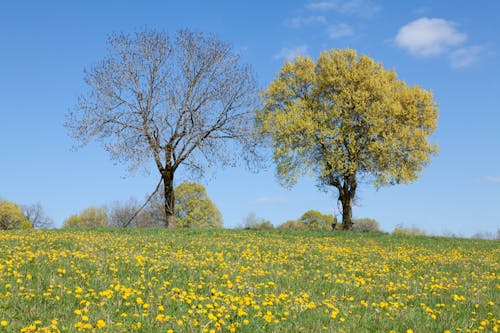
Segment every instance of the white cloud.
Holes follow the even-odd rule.
[[[348,37],[354,35],[354,32],[351,26],[345,23],[340,23],[338,24],[329,26],[327,29],[327,32],[330,38],[335,39],[346,37]]]
[[[450,59],[452,67],[457,68],[463,68],[473,64],[477,62],[480,58],[487,50],[485,46],[477,45],[466,47],[457,49],[450,53]]]
[[[486,180],[490,182],[496,183],[500,183],[500,177],[496,176],[490,176],[486,177]]]
[[[303,26],[315,24],[326,24],[327,22],[326,18],[323,16],[312,16],[302,17],[298,16],[300,17],[295,17],[285,20],[285,25],[292,28],[299,28]]]
[[[426,57],[437,55],[447,52],[451,47],[455,47],[460,45],[467,39],[467,35],[456,30],[456,24],[450,21],[437,18],[428,18],[424,17],[411,22],[401,28],[400,29],[395,39],[396,44],[401,48],[405,49],[414,55]]]
[[[260,197],[255,199],[252,203],[255,204],[263,204],[280,203],[284,203],[288,202],[288,198],[286,197],[282,197],[279,196],[275,197]]]
[[[279,53],[275,54],[274,58],[277,59],[284,59],[290,61],[294,60],[294,58],[298,55],[307,55],[308,49],[307,45],[300,45],[293,48],[283,48]]]
[[[381,8],[380,6],[369,0],[320,0],[310,2],[306,7],[310,10],[325,12],[328,11],[335,11],[341,14],[348,15],[363,16],[368,17],[373,16],[379,12]]]

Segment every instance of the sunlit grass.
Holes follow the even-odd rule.
[[[377,234],[232,231],[228,230],[117,230],[72,231],[0,232],[0,332],[131,332],[368,332],[498,332],[500,325],[500,247],[498,241],[412,237]]]

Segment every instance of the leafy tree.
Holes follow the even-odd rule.
[[[331,230],[335,229],[337,223],[336,219],[333,215],[329,214],[322,214],[321,212],[314,210],[309,210],[300,217],[298,221],[306,226],[307,229],[312,230],[324,231]]]
[[[29,221],[25,217],[20,207],[14,203],[8,201],[0,200],[0,230],[25,229],[31,229],[31,225]]]
[[[363,218],[359,219],[354,219],[353,221],[353,225],[352,230],[358,232],[380,232],[380,224],[376,220],[369,218]]]
[[[430,160],[431,155],[438,148],[427,139],[435,130],[438,111],[431,93],[416,86],[408,86],[404,81],[398,80],[395,71],[384,70],[381,64],[364,55],[359,56],[353,49],[323,51],[316,62],[307,57],[297,57],[294,62],[286,62],[278,75],[263,94],[263,108],[257,112],[257,120],[262,133],[268,135],[272,142],[278,175],[285,186],[292,186],[300,175],[313,172],[318,180],[318,185],[325,188],[334,187],[338,192],[338,200],[341,204],[342,228],[347,230],[352,228],[352,205],[360,180],[372,181],[377,187],[410,182],[418,178],[422,169]]]
[[[53,220],[45,214],[45,211],[40,203],[36,203],[34,204],[21,206],[23,213],[26,218],[31,224],[32,228],[39,229],[47,229],[53,227]]]
[[[186,181],[175,188],[176,204],[176,213],[177,225],[180,227],[187,227],[191,228],[196,227],[212,227],[219,228],[223,226],[222,215],[208,196],[203,185]]]
[[[236,153],[240,151],[248,162],[255,162],[256,144],[252,119],[257,99],[257,88],[253,73],[250,67],[241,63],[240,57],[230,45],[213,37],[185,30],[180,30],[172,41],[166,33],[145,29],[131,36],[123,34],[113,35],[109,38],[110,56],[86,72],[85,81],[89,88],[88,93],[80,98],[75,110],[68,114],[66,125],[72,136],[84,144],[95,138],[101,141],[113,159],[130,163],[131,171],[153,161],[160,175],[163,184],[165,227],[175,227],[174,175],[182,167],[186,171],[200,175],[210,166],[234,163],[240,159]]]
[[[104,227],[108,226],[108,215],[106,209],[101,207],[89,207],[80,213],[76,215],[72,215],[65,220],[63,224],[63,228],[82,228],[80,227],[91,228]]]

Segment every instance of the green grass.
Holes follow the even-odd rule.
[[[125,332],[232,332],[438,332],[496,332],[500,327],[500,249],[498,241],[397,236],[384,234],[257,231],[212,230],[105,229],[69,231],[0,232],[0,332],[76,332],[80,331]]]

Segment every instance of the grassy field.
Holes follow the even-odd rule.
[[[220,230],[129,230],[0,232],[0,332],[132,332],[404,332],[497,332],[500,328],[500,243],[496,241],[397,236],[381,234],[271,232]]]

